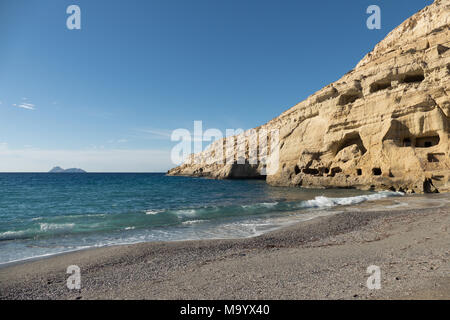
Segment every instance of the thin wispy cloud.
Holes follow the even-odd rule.
[[[140,133],[140,134],[137,138],[152,140],[167,140],[172,141],[172,133],[177,130],[158,129],[146,128],[142,129],[143,128],[134,130]],[[211,140],[205,140],[204,133],[202,132],[198,133],[187,129],[184,129],[189,136],[192,142],[207,142]],[[182,127],[178,129],[183,129]],[[178,137],[174,139],[179,139]],[[223,137],[218,137],[221,138]]]
[[[161,129],[143,128],[145,129],[136,129],[136,131],[142,134],[143,134],[143,138],[152,139],[160,139],[169,140],[171,137],[172,132],[171,130]]]
[[[30,103],[21,103],[17,104],[13,104],[14,107],[21,108],[29,110],[35,110],[35,105]]]
[[[116,139],[118,140],[112,139],[107,142],[109,143],[117,143],[121,144],[129,142],[127,141],[129,140],[125,139],[121,138],[123,139]]]

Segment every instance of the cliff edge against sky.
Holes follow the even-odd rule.
[[[416,13],[395,29],[358,63],[356,67],[337,81],[325,87],[256,130],[279,130],[279,159],[276,172],[266,176],[262,175],[264,164],[208,164],[208,160],[200,163],[186,163],[169,171],[169,175],[187,175],[217,178],[247,178],[264,177],[269,184],[287,186],[320,187],[351,187],[376,190],[398,190],[406,192],[450,192],[450,159],[449,155],[450,111],[450,49],[450,0],[436,0],[433,4]],[[212,146],[224,145],[235,136],[213,142]],[[207,158],[210,153],[206,150],[192,157]],[[243,149],[249,150],[248,141]]]

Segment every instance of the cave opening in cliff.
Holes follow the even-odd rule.
[[[359,133],[357,132],[352,132],[354,133],[347,134],[344,138],[338,145],[338,147],[335,152],[335,156],[342,150],[348,147],[353,145],[357,145],[363,156],[365,154],[367,150],[364,145]]]
[[[403,139],[403,145],[404,147],[408,147],[411,146],[411,140],[410,138],[407,138]]]
[[[319,170],[318,169],[306,168],[304,170],[303,168],[303,173],[311,175],[317,175],[319,174]]]
[[[330,176],[333,177],[338,173],[341,173],[342,171],[343,170],[339,167],[333,167],[331,170]]]
[[[383,173],[382,172],[381,168],[373,168],[372,171],[373,175],[378,176],[379,176]]]
[[[391,81],[389,80],[381,80],[371,84],[370,87],[370,92],[372,93],[390,88],[391,88]]]
[[[443,54],[448,50],[450,49],[450,48],[444,45],[440,44],[438,44],[436,49],[437,49],[439,55]]]
[[[424,72],[423,70],[416,70],[418,71],[411,72],[403,75],[401,82],[406,83],[416,83],[421,82],[425,79]]]
[[[432,179],[427,178],[427,179],[424,180],[423,185],[423,191],[426,193],[439,193],[439,191],[437,190],[433,184]]]
[[[300,173],[300,169],[297,164],[294,169],[295,174],[297,175]]]
[[[439,162],[445,158],[445,154],[443,153],[429,153],[428,155],[427,153],[427,158],[428,162]]]
[[[430,147],[438,145],[440,141],[440,139],[439,135],[431,135],[429,136],[425,136],[416,138],[415,146],[418,148],[430,148]]]
[[[362,175],[362,169],[357,169],[356,172],[357,170],[357,175],[360,176]]]
[[[355,102],[358,99],[362,97],[362,94],[358,92],[359,93],[350,93],[342,94],[339,99],[338,104],[339,105],[344,105]]]

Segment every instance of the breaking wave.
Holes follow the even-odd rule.
[[[402,196],[405,194],[398,192],[384,191],[373,194],[337,198],[322,196],[317,196],[313,199],[293,202],[266,202],[244,205],[215,206],[185,209],[171,210],[150,210],[152,215],[169,216],[174,216],[180,220],[182,224],[194,223],[194,221],[213,220],[211,219],[222,218],[237,216],[249,216],[265,214],[274,214],[286,212],[296,212],[300,210],[311,209],[325,209],[338,206],[358,204],[367,201],[372,201],[384,198]]]
[[[59,230],[66,230],[71,229],[76,225],[73,223],[58,224],[46,223],[41,223],[40,226],[40,230],[46,232],[46,231]]]
[[[358,204],[367,201],[379,200],[379,199],[396,196],[402,196],[405,194],[401,192],[384,191],[375,194],[354,196],[353,197],[337,198],[331,198],[322,196],[318,196],[311,200],[304,201],[304,207],[306,208],[323,207],[321,208],[332,207],[342,205],[347,205]]]

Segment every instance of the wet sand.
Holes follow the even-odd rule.
[[[0,269],[0,299],[7,299],[450,299],[450,194],[402,198],[386,210],[380,210],[382,202],[367,202],[360,206],[345,208],[340,213],[303,222],[258,237],[243,239],[145,243],[86,250],[19,264]],[[69,265],[78,265],[81,270],[81,290],[69,290],[66,285],[67,277],[66,270]],[[371,264],[381,268],[381,289],[367,289],[366,282],[369,275],[365,272]]]

